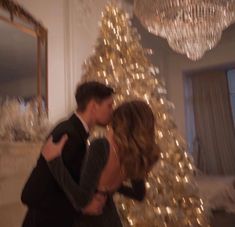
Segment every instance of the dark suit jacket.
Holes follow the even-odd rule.
[[[51,174],[48,167],[47,163],[44,158],[40,155],[37,163],[23,189],[21,199],[24,204],[28,206],[28,210],[22,227],[68,227],[72,226],[75,213],[75,211],[71,204]],[[88,136],[81,122],[74,113],[69,119],[58,124],[52,132],[53,138],[54,141],[58,141],[63,134],[67,133],[68,137],[68,141],[66,143],[62,152],[62,156],[64,163],[74,180],[78,183],[80,178],[80,173],[86,150],[86,140]]]

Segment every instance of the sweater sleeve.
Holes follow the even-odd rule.
[[[89,203],[93,196],[97,187],[100,176],[103,169],[107,161],[108,155],[107,156],[108,150],[108,143],[103,139],[95,139],[91,144],[87,152],[87,153],[82,170],[79,185],[75,182],[66,168],[61,157],[59,157],[47,163],[52,174],[72,204],[76,211],[79,211]]]
[[[145,184],[144,180],[132,180],[131,182],[131,186],[129,186],[121,185],[121,186],[118,190],[118,192],[132,199],[139,200],[137,201],[142,201],[144,198],[146,193]]]

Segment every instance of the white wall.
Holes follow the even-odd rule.
[[[104,7],[107,0],[96,0],[95,5],[93,0],[80,1],[76,0],[70,0],[66,2],[66,25],[67,23],[65,40],[66,46],[65,56],[66,78],[66,109],[69,113],[75,106],[74,92],[78,83],[81,78],[82,74],[82,65],[86,58],[91,55],[98,36],[99,29],[98,24],[101,17],[101,12]]]
[[[19,0],[18,2],[48,29],[48,79],[49,117],[52,122],[54,122],[65,115],[66,111],[65,98],[65,66],[64,57],[65,23],[64,0],[42,0],[38,1],[34,0]]]

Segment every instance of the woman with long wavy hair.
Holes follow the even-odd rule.
[[[143,101],[137,100],[122,103],[114,112],[109,128],[105,137],[96,139],[92,141],[88,149],[79,184],[75,183],[64,165],[60,155],[63,144],[55,145],[50,141],[44,146],[43,153],[44,158],[48,161],[48,165],[52,174],[70,201],[77,212],[77,220],[75,215],[74,227],[121,227],[122,225],[112,198],[113,192],[118,191],[134,199],[143,200],[145,193],[145,180],[146,176],[158,159],[159,149],[155,141],[155,128],[154,130],[155,120],[152,111],[148,104]],[[132,186],[130,187],[121,184],[127,180],[131,180]]]

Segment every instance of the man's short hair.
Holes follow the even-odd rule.
[[[114,92],[114,90],[110,87],[103,84],[99,82],[93,81],[88,81],[90,82],[85,82],[81,84],[79,84],[76,90],[75,96],[77,105],[77,110],[81,112],[84,112],[86,108],[88,103],[93,99],[98,102],[101,102],[107,98],[111,97]]]

